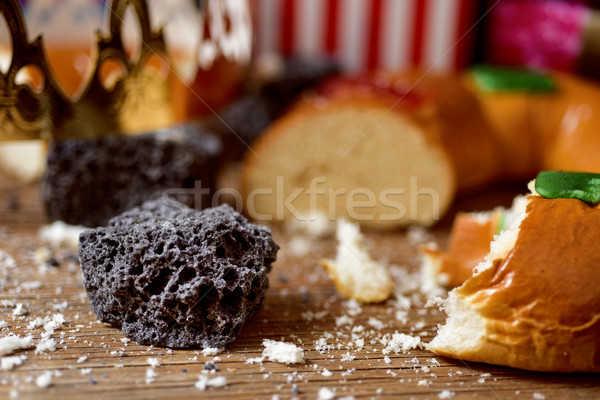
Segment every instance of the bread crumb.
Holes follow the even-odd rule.
[[[87,375],[91,373],[93,369],[91,368],[84,368],[80,369],[80,371],[82,375]]]
[[[42,287],[42,282],[38,281],[31,281],[27,282],[24,282],[19,285],[16,289],[17,292],[21,292],[23,290],[34,290],[38,289]]]
[[[325,310],[323,311],[315,312],[308,310],[310,311],[303,312],[302,311],[301,316],[305,321],[309,322],[313,320],[320,320],[329,313]]]
[[[420,337],[415,337],[401,333],[394,333],[391,338],[387,343],[387,347],[381,351],[386,355],[389,354],[393,351],[397,354],[401,351],[406,351],[422,347],[422,345]]]
[[[22,303],[17,303],[12,313],[13,316],[22,316],[28,314],[28,311]]]
[[[35,352],[35,354],[40,354],[40,353],[48,351],[53,352],[56,350],[56,342],[54,339],[50,338],[46,338],[41,340],[40,341],[36,347]]]
[[[546,399],[545,395],[542,395],[544,394],[538,392],[534,392],[533,394],[533,398],[537,400],[544,400]]]
[[[322,372],[321,371],[321,375],[325,377],[329,377],[333,375],[329,370],[326,369],[328,368],[324,368]]]
[[[253,357],[255,358],[250,358],[246,359],[245,363],[248,364],[262,363],[264,361],[264,357]]]
[[[16,267],[16,263],[13,257],[7,253],[0,249],[0,267],[7,269],[11,269]]]
[[[153,370],[155,369],[148,367],[150,368],[146,368],[145,383],[148,384],[152,383],[158,376],[158,374]]]
[[[285,222],[285,228],[291,233],[302,233],[315,238],[323,238],[332,235],[335,231],[336,226],[335,221],[331,220],[326,213],[318,211],[311,219],[300,219],[296,218]]]
[[[335,318],[335,322],[338,327],[345,325],[352,325],[354,322],[354,320],[347,315],[345,314],[343,315]]]
[[[427,387],[432,383],[426,379],[420,379],[420,381],[419,379],[417,383],[418,385],[419,386],[427,386]]]
[[[210,387],[218,388],[226,386],[227,382],[225,377],[221,376],[210,379],[205,375],[199,375],[198,381],[195,383],[195,387],[199,390],[204,391]]]
[[[370,317],[367,323],[369,325],[378,330],[385,328],[385,323],[373,317]]]
[[[406,235],[408,242],[413,246],[417,246],[425,243],[430,242],[434,239],[430,232],[427,229],[417,225],[412,225],[408,227]]]
[[[386,356],[384,357],[384,361],[386,364],[390,364],[392,362],[390,358],[391,357]]]
[[[88,358],[88,357],[84,355],[84,356],[79,357],[76,362],[79,364],[85,362]]]
[[[385,266],[373,260],[363,244],[363,238],[358,225],[340,219],[338,221],[336,237],[338,241],[336,260],[324,260],[323,264],[328,271],[338,291],[345,297],[365,303],[375,303],[384,301],[390,297],[393,292],[395,285],[389,272]]]
[[[352,355],[348,352],[342,356],[341,361],[343,362],[348,361],[352,361],[357,358],[355,357],[357,356]]]
[[[303,363],[305,362],[303,349],[293,344],[266,339],[263,342],[264,349],[262,355],[263,357],[267,358],[271,361],[288,364]]]
[[[19,393],[16,389],[11,389],[9,393],[9,398],[11,399],[15,399],[19,398],[20,394]]]
[[[455,392],[447,390],[444,390],[438,394],[438,398],[443,399],[449,399],[454,397],[455,396]]]
[[[210,356],[214,356],[221,353],[225,349],[221,348],[212,348],[208,347],[210,348],[205,348],[201,351],[202,355],[207,357]]]
[[[9,325],[8,324],[6,321],[2,320],[0,320],[0,329],[5,328]]]
[[[288,243],[287,249],[289,250],[290,254],[296,257],[303,257],[309,254],[311,250],[311,244],[310,240],[300,236],[294,236]]]
[[[32,336],[22,337],[24,338],[14,335],[11,335],[0,338],[0,356],[9,355],[18,350],[32,347]]]
[[[52,375],[51,371],[45,371],[45,372],[37,377],[35,381],[36,386],[40,387],[41,388],[46,388],[52,385]]]
[[[342,306],[345,308],[348,315],[353,317],[358,315],[362,313],[362,309],[360,305],[357,301],[353,299],[349,299],[349,300],[342,302]]]
[[[81,226],[77,226],[69,225],[61,221],[56,221],[51,224],[43,226],[38,230],[38,235],[41,240],[48,243],[53,247],[67,246],[71,249],[76,250],[78,249],[79,241],[79,236],[82,232],[91,229]]]
[[[330,389],[326,387],[323,387],[319,389],[318,394],[318,400],[331,400],[335,398],[336,396],[335,392]]]
[[[4,370],[12,370],[14,367],[22,365],[23,363],[27,358],[26,356],[22,355],[20,356],[16,356],[2,357],[1,362],[1,368]]]
[[[157,358],[147,358],[147,363],[153,368],[159,367],[161,364],[160,360]]]

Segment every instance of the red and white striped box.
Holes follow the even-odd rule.
[[[473,53],[473,36],[477,10],[477,0],[255,0],[256,54],[274,51],[288,56],[293,54],[310,55],[329,55],[338,60],[348,71],[359,72],[380,67],[398,69],[414,67],[431,68],[441,71],[448,71],[462,68],[468,65]]]

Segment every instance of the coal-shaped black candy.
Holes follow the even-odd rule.
[[[136,136],[109,136],[92,140],[74,139],[52,143],[49,150],[46,174],[42,180],[42,197],[49,220],[61,220],[70,224],[93,227],[106,225],[109,219],[150,199],[165,195],[169,195],[190,206],[209,206],[211,194],[214,190],[218,165],[222,147],[220,140],[216,135],[203,131],[195,125],[183,125],[178,127]]]
[[[226,205],[200,211],[191,209],[173,200],[153,200],[112,219],[107,226],[81,233],[79,251],[84,285],[94,310],[100,320],[121,328],[125,335],[141,344],[176,348],[199,347],[220,347],[234,341],[245,321],[264,305],[264,293],[268,286],[267,274],[276,258],[279,247],[273,240],[269,228],[249,223],[243,216]]]

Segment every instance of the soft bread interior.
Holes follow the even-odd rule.
[[[448,298],[444,303],[443,307],[448,316],[446,323],[439,328],[437,336],[426,346],[429,350],[455,358],[462,358],[460,354],[470,354],[478,351],[484,343],[484,339],[487,334],[485,321],[478,312],[467,299],[460,295],[457,288],[450,292]],[[515,245],[518,236],[521,223],[526,216],[527,197],[519,197],[514,201],[510,218],[507,222],[507,226],[490,245],[490,252],[483,262],[473,269],[475,275],[493,267],[494,260],[504,259]]]
[[[373,259],[363,244],[363,238],[358,225],[341,219],[338,220],[336,237],[338,241],[336,260],[324,260],[323,263],[333,280],[339,292],[346,297],[365,303],[373,303],[385,301],[393,294],[394,282],[387,268]]]
[[[446,154],[430,135],[404,115],[379,106],[361,106],[349,103],[311,112],[298,112],[273,125],[253,149],[245,163],[244,180],[246,211],[252,218],[278,221],[312,217],[319,211],[324,213],[332,220],[343,218],[368,226],[387,227],[402,226],[411,223],[432,224],[445,212],[453,198],[455,187],[454,170]]]
[[[437,244],[433,243],[429,243],[421,247],[421,291],[426,294],[431,296],[435,296],[443,293],[442,287],[450,286],[451,276],[456,276],[459,271],[444,270],[442,266],[445,253],[439,250]],[[506,209],[502,207],[497,207],[490,211],[484,211],[468,213],[468,217],[471,221],[480,225],[486,225],[494,218],[503,218],[504,222],[499,233],[514,226],[514,222],[522,220],[524,211],[526,207],[526,197],[520,195],[515,197],[510,209]],[[497,234],[493,239],[498,240],[500,239]]]

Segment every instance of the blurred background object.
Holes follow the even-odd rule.
[[[420,68],[447,71],[464,68],[472,62],[475,27],[479,6],[476,0],[256,0],[256,50],[258,54],[276,52],[285,56],[298,55],[306,56],[327,55],[341,63],[345,70],[352,72],[360,72],[380,67],[394,69]]]
[[[502,0],[498,3],[488,2],[489,17],[486,21],[487,25],[487,35],[485,57],[491,63],[540,69],[546,69],[580,73],[598,79],[600,75],[600,12],[594,8],[600,5],[597,1],[588,2],[569,0]]]

